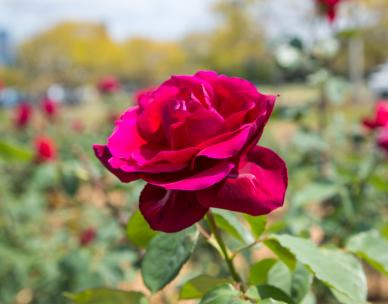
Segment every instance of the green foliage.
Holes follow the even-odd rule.
[[[219,228],[224,231],[228,233],[229,235],[246,244],[250,243],[254,240],[247,229],[244,227],[238,217],[232,213],[224,210],[219,209],[215,209],[211,212],[213,212],[215,220]]]
[[[354,301],[354,303],[362,303],[366,302],[367,289],[365,276],[361,264],[351,255],[335,250],[321,249],[315,246],[311,241],[286,235],[274,235],[273,239],[293,254],[298,261],[310,269],[316,277],[329,287],[341,302],[346,303],[349,301]]]
[[[238,291],[230,285],[225,285],[217,288],[211,291],[204,296],[199,303],[200,304],[248,304],[251,302],[243,300],[239,291]]]
[[[249,278],[248,280],[250,284],[255,285],[264,283],[267,281],[268,273],[269,271],[276,262],[276,260],[274,259],[264,259],[254,264],[250,267]]]
[[[143,248],[147,246],[150,241],[157,233],[149,227],[148,223],[147,223],[139,210],[137,210],[131,217],[128,222],[127,227],[127,236],[130,241],[135,245]]]
[[[1,139],[0,142],[0,159],[3,161],[31,161],[33,158],[33,153],[29,150],[25,148],[20,146]]]
[[[372,231],[361,233],[354,236],[349,239],[347,243],[346,247],[349,251],[353,252],[363,259],[379,271],[385,274],[388,274],[388,240],[380,235],[378,231],[372,230]]]
[[[262,235],[265,230],[267,222],[267,217],[265,216],[251,216],[247,214],[244,214],[244,218],[248,223],[250,225],[251,231],[255,239],[257,239]]]
[[[147,304],[148,302],[143,294],[139,292],[129,292],[118,290],[103,288],[98,288],[94,289],[90,289],[77,293],[72,294],[68,293],[65,295],[70,299],[76,304],[129,304],[127,303],[136,304]]]
[[[160,234],[152,239],[147,248],[142,264],[141,271],[144,282],[148,289],[152,292],[157,292],[174,279],[178,274],[183,265],[187,262],[196,244],[198,236],[198,231],[194,226],[192,227],[177,233],[171,234]]]
[[[195,299],[203,297],[205,294],[219,286],[224,284],[229,283],[230,279],[221,278],[217,278],[206,275],[200,275],[192,279],[191,279],[184,283],[180,291],[179,299]]]

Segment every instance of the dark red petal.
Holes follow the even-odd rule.
[[[169,233],[177,232],[191,226],[192,225],[202,219],[209,209],[198,203],[195,191],[183,191],[167,190],[163,188],[147,184],[143,190],[140,197],[140,203],[139,207],[141,212],[151,227],[152,229]]]
[[[112,156],[108,148],[104,145],[93,145],[93,148],[96,156],[106,168],[120,179],[120,181],[127,183],[136,180],[140,178],[139,174],[133,173],[128,173],[123,171],[119,169],[115,169],[110,165],[109,160]]]
[[[137,114],[138,108],[134,107],[126,111],[120,118],[116,123],[116,127],[115,129],[108,139],[107,147],[112,155],[119,158],[127,158],[131,157],[132,153],[140,148],[145,142],[143,138],[139,134],[137,128]]]
[[[286,164],[275,152],[263,147],[255,147],[248,155],[247,160],[241,164],[237,178],[228,178],[217,185],[199,192],[198,197],[200,203],[207,207],[219,208],[246,213],[256,216],[266,214],[282,206],[283,204],[288,181]]]
[[[143,177],[145,181],[154,185],[160,186],[166,189],[173,190],[181,190],[190,191],[204,189],[216,184],[225,178],[232,170],[235,166],[234,164],[228,161],[215,162],[204,159],[202,160],[212,163],[203,167],[199,165],[199,168],[192,170],[189,168],[180,172],[165,174],[148,174]],[[201,161],[196,162],[201,164]]]

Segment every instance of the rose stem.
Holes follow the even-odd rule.
[[[226,246],[222,238],[219,228],[218,228],[215,220],[213,215],[210,210],[209,210],[207,214],[207,219],[211,230],[214,235],[217,242],[220,247],[226,263],[234,281],[239,284],[242,284],[242,280],[235,268],[232,260],[229,256],[227,251]]]

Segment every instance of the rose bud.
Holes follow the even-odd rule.
[[[266,214],[282,206],[288,182],[286,163],[275,152],[262,146],[256,146],[271,115],[277,96],[261,94],[253,84],[243,79],[221,75],[211,71],[201,71],[192,76],[173,76],[153,91],[140,99],[137,106],[128,109],[119,119],[113,132],[108,138],[106,145],[94,145],[95,154],[104,166],[123,182],[128,183],[141,178],[147,183],[140,196],[140,211],[153,229],[168,232],[174,232],[187,228],[203,218],[211,207],[246,213],[254,216]]]
[[[54,142],[48,137],[44,137],[42,136],[35,139],[35,158],[38,163],[50,161],[55,160],[57,156],[56,148]]]
[[[58,103],[53,100],[49,98],[44,98],[46,99],[42,100],[41,105],[42,112],[44,113],[46,117],[52,120],[56,115],[58,111]]]
[[[32,107],[29,103],[25,102],[23,102],[19,104],[15,111],[16,111],[15,116],[15,126],[18,128],[23,128],[27,126],[31,120],[33,111]]]
[[[380,100],[376,105],[374,116],[375,117],[369,118],[364,118],[362,122],[365,127],[372,130],[383,127],[387,125],[388,125],[388,101],[386,100]]]
[[[79,237],[79,242],[81,246],[87,246],[94,241],[97,235],[97,231],[93,228],[89,228],[81,232],[80,239]]]
[[[120,88],[120,84],[116,77],[112,76],[107,76],[105,77],[99,81],[98,86],[98,90],[103,94],[111,94],[117,92]]]

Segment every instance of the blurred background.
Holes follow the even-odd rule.
[[[135,102],[142,89],[155,86],[173,74],[192,74],[203,68],[251,80],[261,92],[280,94],[276,110],[261,144],[270,146],[287,160],[290,173],[290,186],[285,209],[273,215],[278,221],[272,231],[290,231],[295,234],[310,235],[316,242],[341,244],[351,233],[369,228],[381,228],[387,235],[387,163],[385,153],[376,148],[374,133],[365,128],[361,122],[367,116],[373,116],[375,105],[388,97],[388,0],[347,0],[338,5],[336,18],[330,21],[316,0],[200,0],[192,1],[170,0],[0,0],[0,300],[0,304],[67,303],[64,292],[103,286],[128,289],[145,289],[137,270],[144,252],[126,238],[126,222],[135,211],[142,182],[123,186],[93,158],[92,143],[104,143],[120,113]],[[387,280],[371,271],[370,298],[381,303],[388,299]],[[203,244],[203,252],[193,263],[215,274],[223,272],[213,252]],[[172,293],[182,281],[173,283],[163,294],[154,296],[154,303],[177,303]],[[337,303],[322,289],[320,299],[310,303]],[[357,206],[349,216],[349,201]],[[188,277],[193,265],[182,272]],[[354,189],[355,178],[360,188]]]

